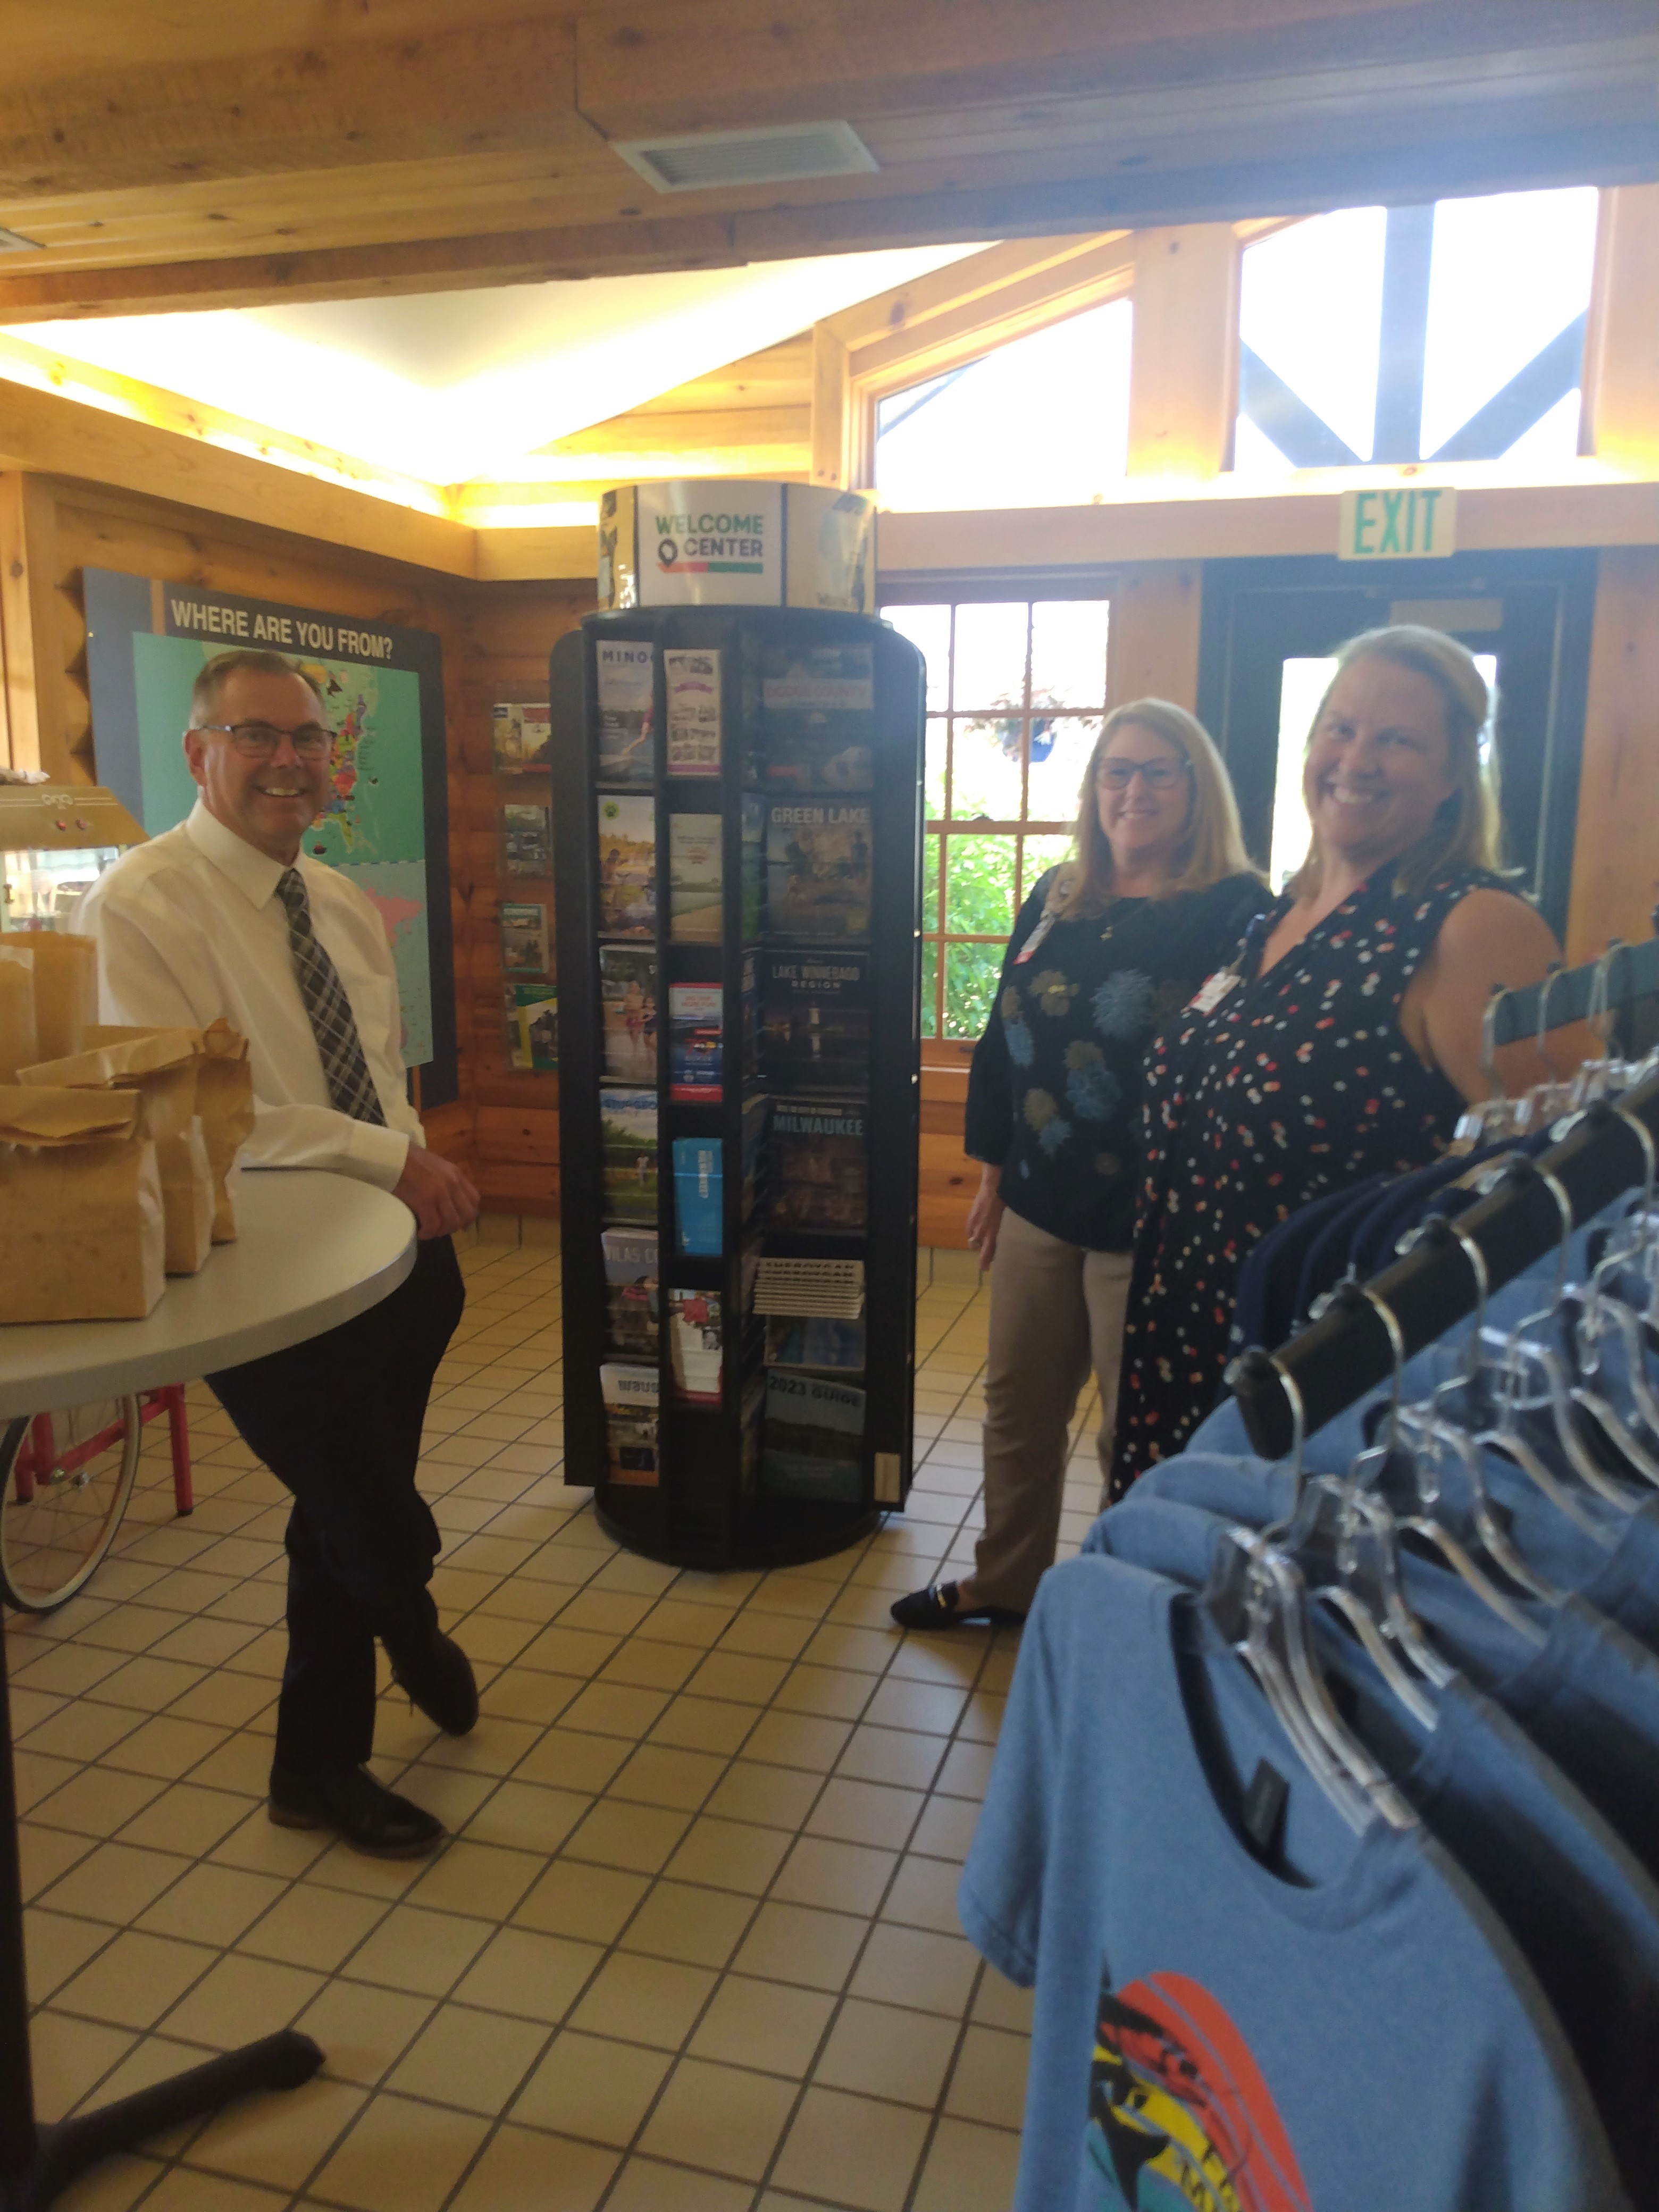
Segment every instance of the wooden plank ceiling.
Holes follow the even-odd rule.
[[[0,322],[260,304],[733,263],[890,245],[1091,231],[1568,182],[1613,184],[1659,176],[1659,0],[0,0],[0,223],[39,247],[0,254]],[[829,118],[852,121],[879,163],[875,173],[778,186],[659,194],[615,154],[614,140]]]

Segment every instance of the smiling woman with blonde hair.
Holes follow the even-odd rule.
[[[1226,769],[1201,724],[1178,705],[1146,698],[1115,708],[1105,720],[1081,787],[1076,859],[1042,878],[1024,902],[1005,957],[998,995],[970,1070],[964,1146],[983,1166],[967,1231],[992,1281],[984,1422],[986,1523],[972,1577],[909,1595],[891,1607],[902,1626],[927,1629],[1022,1617],[1056,1547],[1071,1413],[1092,1369],[1103,1400],[1097,1444],[1103,1474],[1108,1462],[1133,1234],[1139,1057],[1154,1032],[1233,948],[1268,896],[1246,859]]]
[[[1480,750],[1491,706],[1486,684],[1467,649],[1441,632],[1404,624],[1363,634],[1342,647],[1310,734],[1302,786],[1313,832],[1308,857],[1228,976],[1218,979],[1148,1054],[1146,1166],[1121,1382],[1113,1493],[1119,1496],[1148,1464],[1176,1453],[1215,1403],[1230,1349],[1235,1290],[1244,1258],[1268,1230],[1310,1201],[1372,1174],[1424,1166],[1446,1147],[1464,1105],[1488,1093],[1480,1060],[1481,1016],[1492,988],[1540,981],[1558,949],[1543,918],[1495,873],[1498,814]]]

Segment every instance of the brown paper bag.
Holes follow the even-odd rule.
[[[30,932],[35,1012],[40,1059],[46,1060],[78,1054],[83,1049],[85,1029],[98,1020],[97,945],[92,938],[50,929]]]
[[[196,1185],[189,1142],[196,1110],[198,1031],[189,1030],[92,1025],[85,1032],[86,1050],[76,1055],[19,1070],[20,1084],[77,1090],[111,1089],[137,1096],[138,1105],[134,1134],[155,1145],[167,1224],[167,1273],[195,1273],[206,1256],[205,1247],[198,1251],[198,1218],[204,1196]]]
[[[166,1230],[166,1273],[170,1275],[195,1274],[204,1265],[211,1248],[216,1208],[216,1185],[204,1141],[201,1120],[193,1115],[185,1131],[155,1141]]]
[[[164,1289],[166,1232],[155,1146],[136,1133],[140,1103],[134,1093],[0,1086],[0,1323],[143,1317],[154,1308]]]
[[[236,1239],[233,1172],[237,1152],[252,1133],[255,1117],[248,1039],[222,1019],[197,1034],[200,1054],[196,1062],[197,1091],[196,1107],[214,1180],[216,1201],[212,1237],[216,1244]]]

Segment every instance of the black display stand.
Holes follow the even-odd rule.
[[[685,608],[591,615],[554,650],[550,672],[558,955],[565,1480],[593,1489],[602,1524],[629,1548],[674,1564],[710,1569],[774,1565],[823,1556],[846,1546],[904,1502],[911,1478],[920,1073],[921,813],[924,666],[914,646],[875,618],[811,611]],[[612,1358],[601,1234],[607,1224],[599,1092],[607,1084],[599,973],[600,920],[597,805],[607,793],[623,790],[654,799],[656,878],[659,1326],[658,1480],[651,1486],[611,1481],[600,1367]],[[798,947],[822,952],[854,946],[868,953],[867,1224],[860,1233],[764,1227],[764,1200],[744,1218],[741,1133],[745,1105],[775,1085],[743,1074],[744,953]],[[865,1268],[866,1368],[853,1381],[866,1393],[861,1495],[836,1500],[775,1493],[744,1442],[744,1409],[763,1364],[764,1332],[744,1311],[743,1256],[758,1237],[767,1256],[859,1259]],[[763,902],[758,931],[743,932],[743,804],[799,797],[869,804],[872,891],[868,938],[810,940],[771,933]],[[866,646],[872,653],[872,787],[792,790],[765,782],[769,724],[757,668],[768,647]],[[655,649],[652,782],[628,785],[600,780],[597,654],[601,640],[649,641]],[[719,776],[667,774],[665,653],[680,649],[720,653],[720,759]],[[719,813],[722,824],[721,938],[719,945],[672,942],[670,908],[671,816]],[[722,1091],[718,1101],[679,1103],[671,1097],[670,985],[719,982],[722,991]],[[714,1139],[722,1159],[723,1250],[717,1259],[676,1255],[674,1138]],[[720,1294],[723,1380],[717,1406],[675,1394],[667,1311],[672,1288]]]

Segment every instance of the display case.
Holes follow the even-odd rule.
[[[545,704],[502,702],[492,709],[495,786],[497,915],[501,940],[503,1036],[507,1066],[523,1072],[555,1073],[558,1067],[556,964],[555,940],[549,709]]]
[[[0,784],[0,931],[68,931],[70,915],[81,896],[126,848],[147,840],[143,828],[112,793],[100,787]]]
[[[875,618],[822,611],[690,608],[597,613],[559,644],[551,660],[552,787],[559,961],[566,1481],[592,1487],[604,1525],[631,1547],[680,1564],[719,1567],[805,1559],[838,1549],[905,1500],[911,1473],[919,1074],[919,977],[923,665],[914,646]]]

